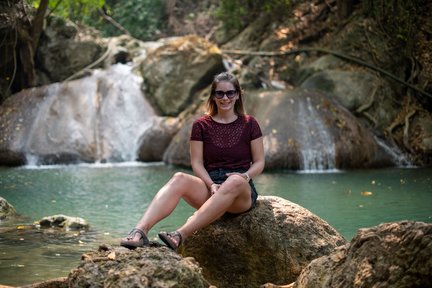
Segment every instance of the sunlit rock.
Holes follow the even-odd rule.
[[[393,287],[397,288],[406,287],[432,287],[432,279],[431,275],[432,267],[432,224],[428,223],[403,221],[401,222],[387,223],[371,228],[360,229],[350,243],[345,246],[340,247],[333,253],[315,260],[302,271],[294,286],[296,288],[323,288],[338,287],[342,288],[361,287]]]
[[[218,287],[258,287],[263,284],[268,283],[282,284],[294,282],[302,270],[314,259],[331,253],[337,246],[345,244],[345,239],[333,228],[326,222],[303,207],[282,198],[270,196],[259,196],[256,209],[242,215],[231,217],[226,217],[205,228],[200,230],[185,240],[181,250],[182,256],[194,257],[203,268],[203,274],[210,282]]]
[[[214,45],[206,40],[197,36],[186,36],[172,39],[168,41],[164,45],[149,53],[140,66],[143,79],[143,87],[146,96],[162,115],[176,116],[189,105],[193,104],[193,100],[194,93],[208,86],[212,82],[214,75],[223,70],[222,57],[220,50]]]
[[[0,198],[0,220],[3,220],[7,218],[13,217],[17,215],[15,208],[5,199],[1,197]]]
[[[147,247],[130,250],[120,247],[113,248],[109,247],[101,246],[99,251],[90,252],[82,255],[82,259],[80,265],[76,268],[72,270],[68,277],[69,287],[172,287],[187,288],[194,287],[198,288],[210,286],[202,274],[199,264],[192,258],[184,258],[173,251],[166,247]]]
[[[90,227],[89,226],[88,222],[84,219],[79,217],[73,217],[60,214],[61,215],[56,215],[44,217],[44,218],[38,221],[41,228],[60,228],[67,231],[74,230],[86,230]]]

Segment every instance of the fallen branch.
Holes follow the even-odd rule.
[[[387,71],[366,62],[353,56],[348,55],[338,52],[322,48],[301,48],[287,51],[275,52],[258,51],[232,50],[222,50],[223,53],[229,54],[240,55],[263,56],[284,56],[294,54],[298,54],[308,52],[317,52],[321,53],[330,54],[342,59],[347,60],[366,67],[378,72],[416,91],[421,94],[426,96],[432,99],[432,95],[425,91],[401,79]]]

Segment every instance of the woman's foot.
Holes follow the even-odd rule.
[[[173,231],[175,232],[160,232],[158,235],[161,240],[170,248],[175,251],[177,250],[177,248],[181,245],[183,238],[182,240],[182,235],[177,231]]]
[[[134,228],[129,234],[126,238],[122,238],[120,244],[120,245],[129,249],[135,249],[138,247],[142,247],[147,246],[149,245],[149,241],[144,231],[140,229],[136,228]]]

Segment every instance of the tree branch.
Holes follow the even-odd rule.
[[[120,24],[111,17],[105,13],[102,9],[98,9],[99,13],[101,14],[103,18],[115,27],[124,33],[130,36],[130,32]]]

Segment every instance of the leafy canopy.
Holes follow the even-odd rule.
[[[98,9],[102,8],[105,4],[105,0],[54,0],[56,1],[50,0],[48,7],[54,13],[59,16],[74,21],[80,21],[83,17],[88,16],[95,12]],[[40,0],[30,0],[30,4],[37,8],[39,6]]]

